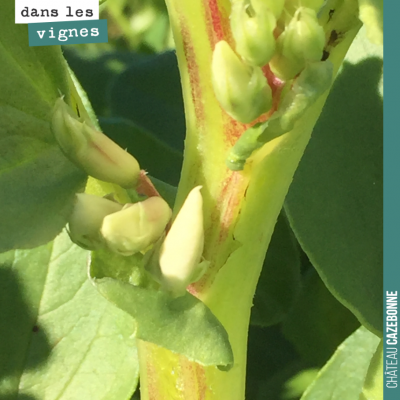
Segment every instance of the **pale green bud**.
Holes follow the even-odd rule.
[[[95,250],[101,248],[103,245],[103,240],[100,231],[104,217],[121,210],[123,206],[116,202],[103,198],[87,194],[81,193],[76,195],[76,199],[72,214],[69,219],[69,224],[68,229],[70,237],[73,242],[86,249],[91,250]]]
[[[126,204],[121,211],[109,215],[104,218],[101,230],[102,235],[109,249],[123,256],[128,256],[144,250],[157,241],[164,231],[171,217],[172,212],[167,203],[161,197],[155,196],[134,204]]]
[[[267,64],[273,56],[275,49],[275,38],[273,32],[276,26],[276,20],[274,15],[264,3],[260,3],[259,9],[255,10],[243,3],[234,3],[231,13],[231,23],[232,33],[236,43],[236,50],[239,54],[248,64],[258,66],[263,66]]]
[[[282,49],[283,55],[289,58],[293,57],[312,62],[321,60],[323,49],[325,45],[325,34],[322,26],[320,25],[315,11],[309,8],[301,7],[296,12],[293,18],[284,31],[283,47]]]
[[[190,192],[172,225],[164,241],[160,250],[159,263],[163,282],[166,287],[174,292],[182,292],[195,279],[199,279],[204,265],[200,266],[204,243],[203,201],[200,190],[202,186],[197,186]]]
[[[277,50],[275,55],[270,62],[270,66],[275,75],[282,79],[286,80],[291,79],[299,73],[305,66],[307,62],[313,62],[321,60],[325,43],[325,34],[323,28],[319,23],[315,11],[312,9],[301,7],[296,11],[294,16],[284,31],[278,39],[277,44]]]
[[[221,41],[216,44],[213,55],[212,64],[212,80],[215,96],[224,110],[233,118],[243,123],[249,123],[268,111],[272,105],[272,93],[267,81],[259,67],[251,67],[242,62],[240,59],[225,41]]]
[[[96,130],[90,123],[77,116],[71,108],[64,102],[61,97],[56,102],[52,113],[51,126],[52,131],[62,150],[67,157],[90,176],[100,180],[120,185],[125,188],[131,188],[135,186],[139,177],[140,172],[140,168],[136,159],[101,132]]]

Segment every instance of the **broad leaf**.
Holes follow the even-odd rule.
[[[286,201],[286,210],[293,229],[300,243],[330,291],[370,329],[379,333],[382,328],[382,242],[382,196],[383,190],[382,167],[383,163],[382,144],[382,101],[379,92],[383,60],[375,56],[377,52],[363,36],[365,32],[361,30],[361,35],[355,42],[339,75],[320,118],[314,130],[312,138],[296,173]]]
[[[304,282],[302,290],[292,310],[287,316],[282,325],[283,333],[294,346],[302,357],[302,359],[315,366],[322,366],[329,359],[341,342],[357,329],[360,324],[351,312],[340,303],[336,299],[329,291],[313,269],[307,272]]]
[[[229,369],[233,363],[233,356],[227,333],[213,313],[199,300],[187,292],[184,296],[175,298],[166,292],[158,289],[156,284],[141,269],[141,255],[135,255],[128,257],[123,257],[104,250],[100,250],[92,253],[89,272],[98,290],[103,296],[122,310],[129,314],[136,320],[137,326],[136,336],[140,339],[150,342],[185,356],[189,359],[205,366],[214,365]]]
[[[360,397],[360,400],[383,400],[383,375],[384,377],[383,368],[383,341],[381,341],[371,361]],[[387,368],[385,373],[388,378],[392,376],[396,378],[392,380],[397,380],[397,358],[388,358],[386,359],[390,362],[386,365],[393,368]],[[397,355],[391,354],[395,357]],[[391,361],[392,365],[389,365]]]
[[[0,24],[0,109],[0,252],[17,248],[31,248],[47,242],[55,237],[65,224],[73,199],[74,193],[83,186],[84,176],[63,156],[51,134],[49,121],[53,104],[61,92],[69,98],[67,71],[59,46],[29,47],[27,25],[14,24],[14,0],[4,0],[1,6]]]
[[[185,356],[190,360],[206,366],[215,365],[228,369],[232,367],[233,361],[233,356],[226,331],[211,312],[200,300],[188,293],[181,297],[173,298],[161,291],[146,289],[109,278],[105,278],[94,281],[100,293],[117,306],[128,313],[136,320],[138,328],[136,335],[139,339],[150,342]]]
[[[15,399],[56,400],[78,399],[103,400],[128,399],[134,390],[138,379],[138,362],[134,332],[136,327],[132,318],[112,305],[100,295],[87,278],[86,265],[88,252],[72,244],[65,231],[51,243],[32,250],[19,250],[0,255],[0,398],[11,400]]]
[[[300,400],[353,400],[357,399],[361,391],[364,379],[367,372],[370,361],[379,343],[379,338],[367,330],[363,327],[361,327],[341,344],[330,360],[318,374],[316,379],[308,388]]]
[[[282,211],[277,221],[266,256],[258,284],[251,313],[251,323],[262,326],[272,325],[280,322],[290,310],[298,294],[300,287],[300,254],[296,241],[283,211]]]

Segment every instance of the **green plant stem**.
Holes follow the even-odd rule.
[[[244,400],[248,324],[252,302],[263,261],[277,218],[296,169],[327,97],[326,92],[296,125],[294,130],[268,143],[253,157],[242,172],[232,172],[225,167],[225,157],[237,138],[247,127],[234,121],[221,110],[213,94],[210,76],[210,70],[212,51],[216,42],[223,38],[231,41],[228,21],[230,1],[168,0],[167,4],[175,38],[184,94],[187,132],[183,169],[175,209],[176,213],[190,189],[197,185],[203,186],[206,237],[204,255],[210,263],[210,269],[201,280],[188,289],[203,301],[221,321],[228,333],[235,357],[234,367],[228,372],[223,372],[214,367],[203,367],[180,356],[149,343],[138,341],[141,379],[141,399],[146,400]],[[333,49],[330,58],[337,70],[360,25],[356,24],[347,32],[343,41]]]

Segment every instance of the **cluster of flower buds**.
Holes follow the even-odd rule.
[[[95,250],[99,249],[103,246],[104,242],[100,232],[104,217],[110,214],[118,212],[122,209],[122,205],[114,201],[104,198],[92,195],[82,193],[78,193],[76,196],[74,207],[69,219],[69,233],[72,241],[82,247],[89,250]]]
[[[309,62],[316,62],[322,60],[323,51],[325,44],[325,33],[318,21],[317,15],[314,9],[304,7],[300,7],[295,12],[293,17],[277,40],[277,50],[270,62],[270,66],[273,73],[278,77],[284,80],[292,79],[304,69]]]
[[[196,187],[189,194],[169,231],[165,234],[173,212],[165,201],[157,195],[135,203],[121,204],[115,201],[112,196],[100,197],[83,193],[77,194],[75,204],[68,224],[71,240],[85,249],[92,250],[106,248],[122,256],[129,256],[140,252],[145,253],[157,242],[157,279],[165,289],[176,294],[184,292],[187,286],[202,275],[205,263],[201,263],[204,241],[203,214],[203,205],[200,187]],[[90,121],[85,120],[79,116],[60,98],[55,102],[51,122],[51,128],[56,139],[65,155],[80,168],[93,177],[97,179],[119,185],[128,190],[135,189],[140,175],[140,167],[135,158],[121,148],[102,133],[95,129]]]
[[[136,203],[124,205],[109,199],[81,193],[76,195],[76,201],[69,222],[69,232],[72,241],[84,248],[90,250],[97,250],[105,247],[116,253],[127,256],[146,250],[151,245],[158,240],[165,230],[172,213],[167,203],[160,197],[152,197]]]
[[[271,109],[272,103],[272,92],[262,68],[268,65],[274,75],[282,81],[289,81],[296,77],[309,63],[321,61],[325,44],[325,32],[318,20],[318,13],[325,0],[231,0],[231,12],[230,19],[232,34],[234,41],[234,49],[225,41],[218,42],[215,47],[212,60],[212,81],[215,95],[221,106],[231,117],[243,123],[250,123]]]
[[[189,284],[198,280],[203,274],[208,264],[201,261],[202,257],[204,242],[203,211],[203,202],[199,186],[193,189],[189,194],[173,223],[169,231],[165,234],[172,212],[168,205],[162,198],[157,196],[132,204],[123,205],[109,198],[103,198],[87,194],[77,194],[74,208],[69,221],[69,233],[72,241],[84,248],[90,250],[98,250],[104,247],[123,256],[129,256],[139,252],[145,253],[153,245],[159,241],[159,246],[152,260],[156,267],[148,270],[163,287],[170,292],[179,295],[183,294]]]
[[[266,143],[288,132],[293,129],[296,123],[305,113],[331,85],[333,73],[333,66],[331,62],[327,61],[321,61],[308,64],[305,69],[301,72],[285,95],[279,106],[278,110],[267,121],[255,124],[244,132],[239,138],[228,154],[226,161],[228,168],[234,171],[239,171],[244,169],[245,164],[252,153],[261,147]]]

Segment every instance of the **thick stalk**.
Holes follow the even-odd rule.
[[[217,41],[223,39],[231,41],[229,25],[229,0],[167,0],[168,7],[175,38],[184,96],[187,130],[184,163],[175,211],[179,208],[190,189],[197,185],[203,185],[206,237],[204,257],[211,262],[210,269],[200,281],[190,287],[190,291],[204,302],[220,320],[228,332],[235,356],[235,366],[228,372],[223,372],[214,367],[203,367],[180,356],[146,342],[138,342],[141,377],[141,395],[143,400],[244,400],[246,362],[247,334],[252,301],[264,258],[276,221],[295,171],[311,135],[312,130],[320,114],[327,95],[323,96],[296,125],[295,129],[264,146],[242,172],[232,172],[225,167],[225,158],[229,150],[246,126],[236,122],[223,112],[215,99],[211,85],[210,70],[212,51]],[[359,27],[357,23],[332,51],[330,58],[337,70]]]

